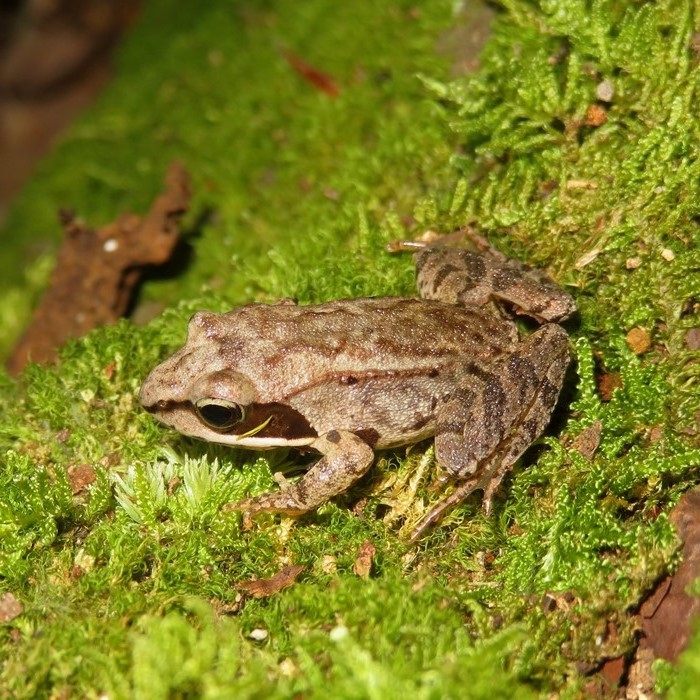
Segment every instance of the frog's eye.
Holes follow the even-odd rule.
[[[216,430],[224,430],[242,421],[244,416],[244,411],[242,406],[233,402],[221,399],[205,398],[198,400],[195,404],[195,408],[198,415],[204,423]]]

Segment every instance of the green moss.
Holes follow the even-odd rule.
[[[120,53],[118,78],[93,109],[70,130],[11,211],[4,232],[19,232],[0,261],[6,347],[23,322],[48,270],[44,254],[21,276],[20,258],[42,248],[58,207],[73,206],[91,223],[105,223],[121,209],[143,211],[158,190],[167,162],[179,157],[192,173],[196,195],[186,226],[191,256],[144,287],[143,297],[162,301],[169,309],[145,328],[122,322],[67,345],[59,367],[30,367],[17,383],[0,378],[0,442],[5,450],[0,473],[0,587],[20,599],[25,613],[5,624],[0,687],[7,696],[30,697],[70,692],[77,696],[220,697],[320,695],[343,697],[514,697],[555,692],[573,696],[584,686],[580,668],[629,651],[636,641],[629,613],[676,559],[677,542],[667,514],[682,492],[698,480],[698,353],[686,345],[686,331],[698,323],[698,175],[697,58],[692,40],[699,25],[692,2],[504,2],[475,74],[454,78],[435,48],[440,33],[460,22],[447,3],[278,3],[182,5],[154,0]],[[421,479],[410,497],[411,477],[432,459],[424,447],[380,457],[372,474],[350,493],[297,522],[265,515],[249,530],[223,504],[274,486],[271,471],[298,471],[297,456],[282,451],[257,455],[204,445],[165,432],[136,406],[137,388],[148,369],[181,342],[191,312],[293,295],[303,302],[369,294],[406,294],[412,289],[410,259],[383,254],[384,242],[430,229],[445,231],[473,222],[506,252],[550,269],[576,295],[581,318],[570,327],[579,360],[547,438],[540,440],[506,482],[488,519],[472,497],[416,548],[405,547],[394,524],[415,519],[436,496]],[[296,585],[265,600],[246,599],[236,588],[242,580],[270,576],[291,562],[306,566]],[[290,49],[338,80],[342,94],[333,100],[291,71],[282,50]],[[358,550],[367,539],[377,548],[369,580],[352,572]],[[600,421],[600,444],[592,458],[577,452],[574,439]],[[624,338],[637,325],[650,332],[653,347],[637,357]],[[90,464],[96,479],[87,489],[72,493],[72,468]],[[620,375],[621,386],[604,402],[595,386],[600,373]],[[682,696],[698,655],[693,645],[680,666],[676,692]],[[664,667],[660,683],[672,687],[676,673]],[[596,96],[613,86],[610,103]]]

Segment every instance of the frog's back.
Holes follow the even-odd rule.
[[[279,305],[251,305],[221,316],[221,332],[218,339],[222,352],[228,356],[231,366],[250,377],[261,390],[261,400],[277,400],[332,374],[379,374],[440,371],[467,358],[478,364],[487,364],[512,348],[517,339],[512,324],[480,309],[418,299],[388,298],[363,298],[336,301],[314,306]]]

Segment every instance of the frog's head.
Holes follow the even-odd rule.
[[[252,382],[244,375],[230,368],[231,360],[221,349],[221,328],[218,314],[199,312],[192,317],[189,324],[187,341],[181,349],[150,372],[141,389],[139,399],[144,408],[160,421],[184,434],[210,441],[232,444],[239,442],[235,427],[243,423],[247,408],[255,401],[256,393]]]

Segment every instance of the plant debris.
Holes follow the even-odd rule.
[[[67,473],[72,493],[75,495],[84,491],[96,480],[96,473],[94,469],[91,465],[83,463],[84,464],[73,465],[68,468]]]
[[[292,565],[284,568],[269,578],[245,581],[239,584],[239,589],[255,598],[262,598],[270,596],[285,588],[289,587],[295,583],[297,578],[306,567],[303,565]]]
[[[330,97],[336,97],[340,95],[340,90],[337,84],[332,77],[309,64],[296,54],[288,50],[284,50],[282,53],[289,65],[307,82]]]
[[[373,558],[376,553],[376,548],[369,540],[365,540],[361,545],[357,556],[353,565],[353,572],[358,576],[364,578],[368,578],[371,572],[373,562]]]
[[[70,214],[62,214],[65,236],[49,285],[34,314],[32,321],[15,347],[7,363],[10,374],[18,374],[29,361],[42,363],[55,359],[57,349],[69,339],[80,337],[95,327],[111,323],[123,316],[129,307],[136,287],[146,266],[163,264],[169,259],[180,237],[178,222],[187,209],[190,198],[189,177],[182,164],[172,163],[168,170],[165,190],[156,200],[143,218],[133,214],[122,215],[114,222],[96,230],[88,227]]]
[[[626,340],[628,346],[637,356],[645,353],[651,348],[651,335],[647,329],[640,327],[633,328],[627,333]]]
[[[667,576],[659,583],[654,591],[643,603],[640,609],[641,624],[644,634],[640,642],[640,649],[651,648],[655,657],[674,661],[687,645],[692,631],[692,621],[700,611],[700,598],[687,593],[688,588],[700,575],[700,489],[696,488],[685,494],[671,513],[671,519],[683,542],[682,553],[683,559],[677,571],[671,576]]]
[[[590,461],[594,456],[599,446],[602,432],[602,421],[596,420],[589,426],[576,436],[572,442],[571,447],[579,452],[585,458]]]

